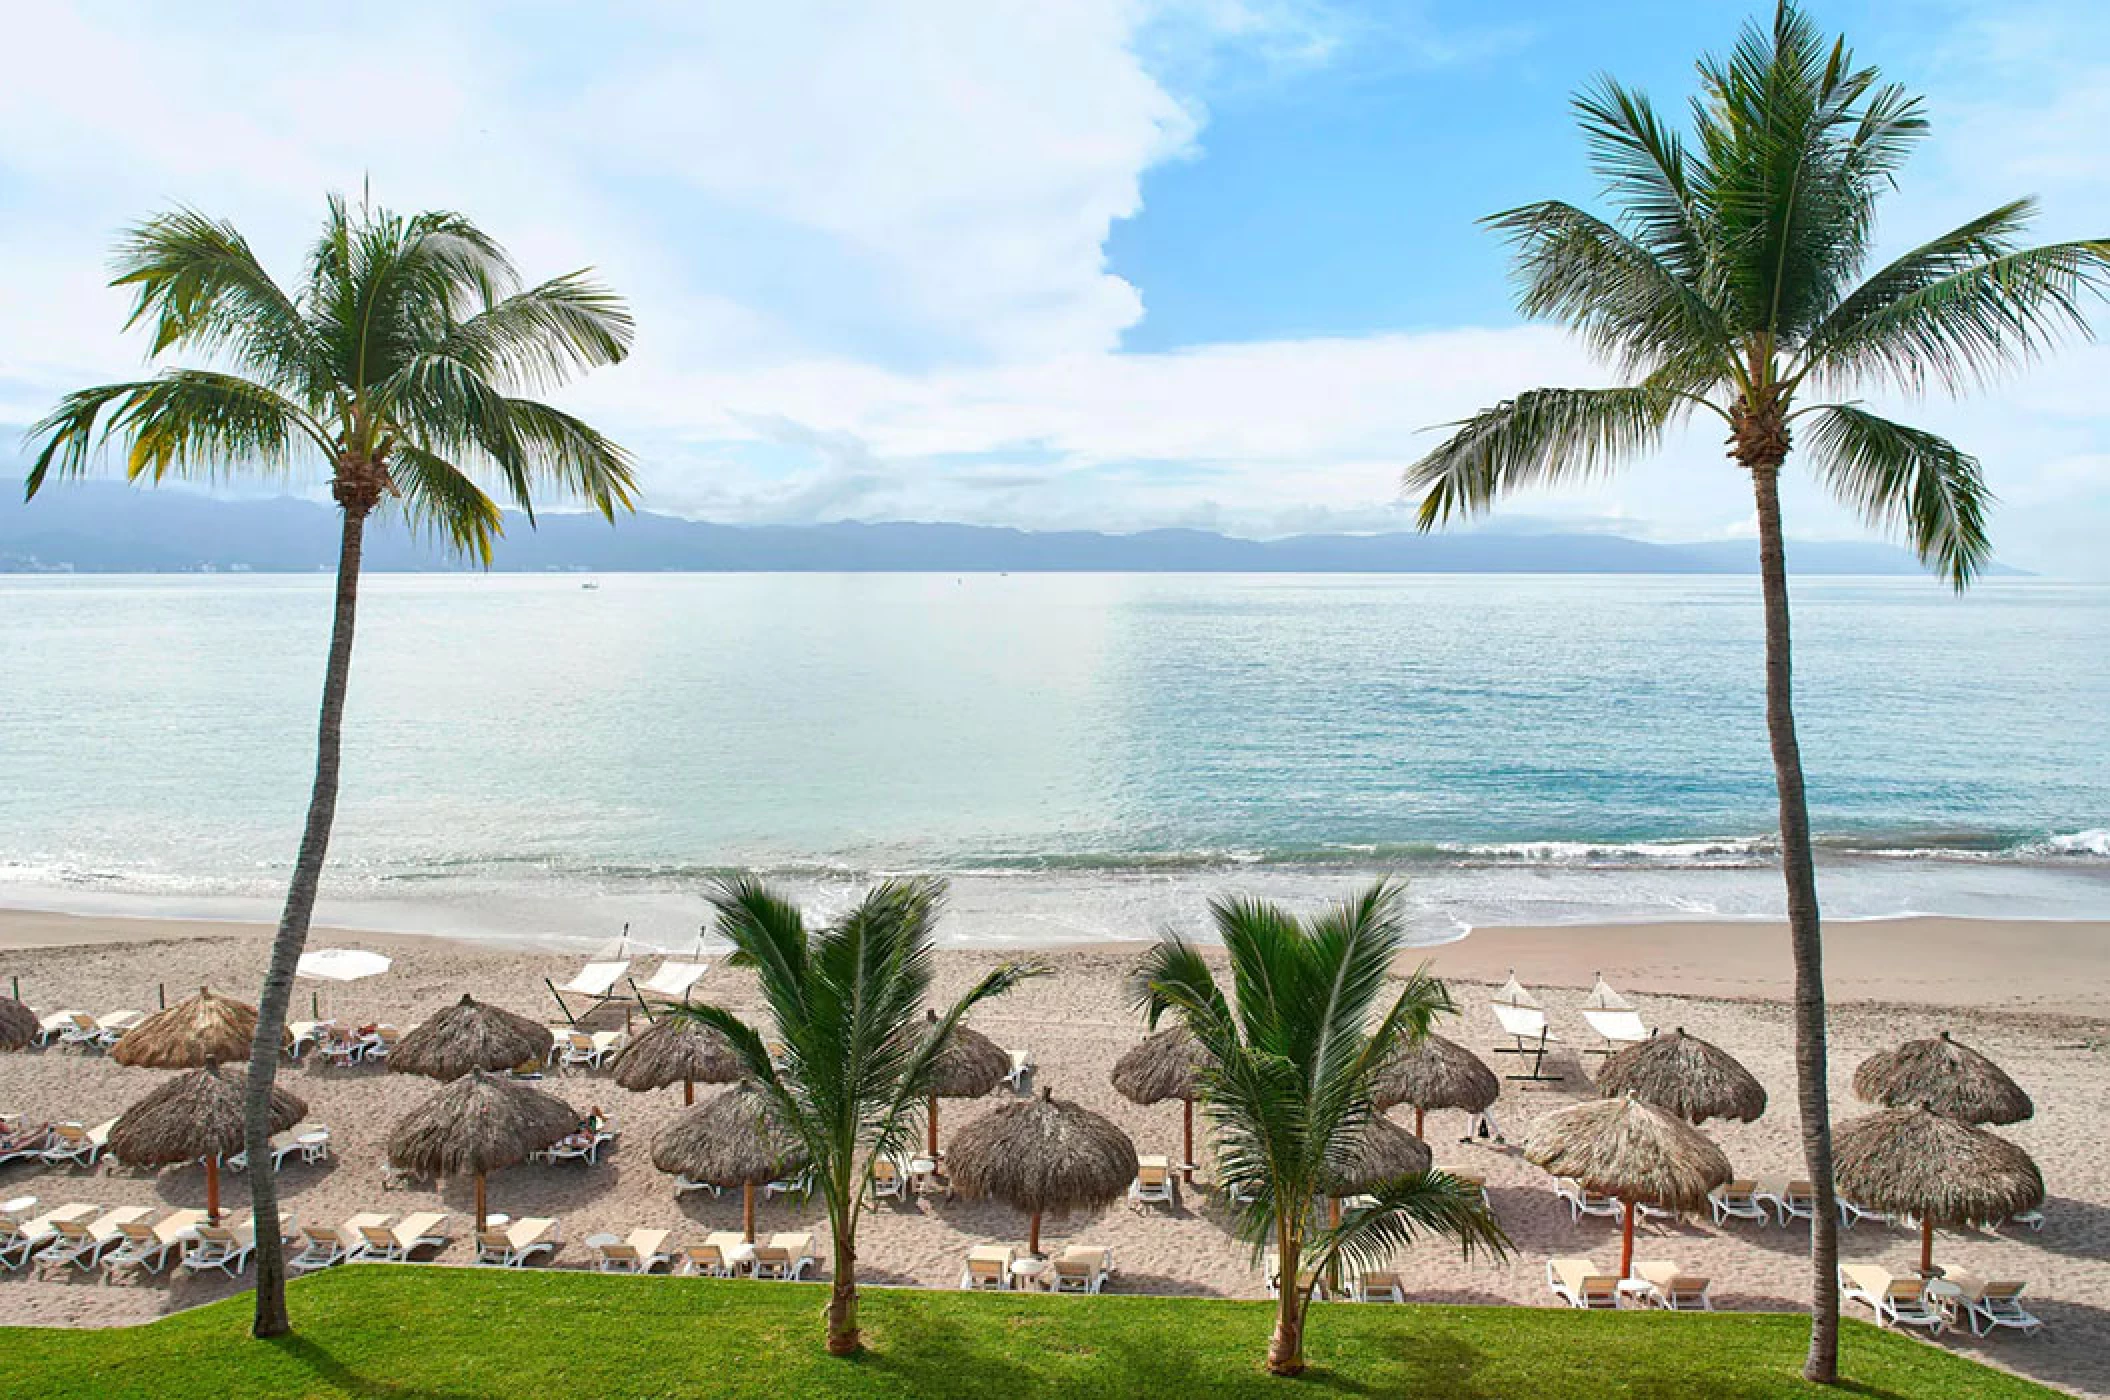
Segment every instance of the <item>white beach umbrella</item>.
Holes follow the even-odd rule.
[[[309,950],[296,962],[295,977],[318,981],[349,982],[384,973],[392,966],[390,957],[366,950],[346,948]],[[319,994],[311,994],[311,1013],[319,1020]]]
[[[1596,974],[1595,985],[1583,1004],[1586,1009],[1611,1010],[1633,1010],[1633,1004],[1609,985],[1600,974]]]
[[[1541,1005],[1535,996],[1521,985],[1511,968],[1506,983],[1490,998],[1495,1004],[1532,1009],[1540,1009]]]

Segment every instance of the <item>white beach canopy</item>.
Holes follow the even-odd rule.
[[[305,979],[338,982],[351,982],[387,972],[393,964],[388,956],[366,950],[347,948],[333,948],[310,951],[302,954],[296,966],[295,975]]]
[[[1536,997],[1518,982],[1513,969],[1509,969],[1508,979],[1490,998],[1495,1005],[1532,1009],[1543,1009]]]
[[[1603,1010],[1633,1010],[1633,1004],[1609,985],[1599,972],[1595,977],[1593,989],[1583,1003],[1584,1008]]]

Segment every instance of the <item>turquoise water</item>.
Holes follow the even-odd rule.
[[[614,575],[588,591],[573,576],[379,576],[366,580],[328,905],[344,917],[536,933],[596,928],[631,917],[666,932],[688,925],[706,872],[757,867],[827,887],[876,871],[953,871],[976,929],[1136,935],[1227,882],[1298,894],[1381,868],[1408,873],[1430,928],[1495,919],[1771,912],[1778,904],[1755,580],[1626,577]],[[284,880],[306,795],[330,590],[324,577],[0,578],[0,900],[219,913],[269,901]],[[1924,580],[1805,580],[1796,585],[1797,676],[1805,758],[1833,912],[2110,913],[2110,588],[1997,580],[1959,600]]]

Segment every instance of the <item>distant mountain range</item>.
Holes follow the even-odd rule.
[[[498,547],[494,567],[504,571],[891,572],[1452,572],[1749,574],[1756,571],[1756,547],[1748,539],[1665,545],[1600,534],[1415,533],[1304,535],[1262,542],[1184,528],[1127,533],[1046,532],[944,523],[838,523],[792,526],[726,526],[643,512],[612,527],[590,514],[543,515],[533,531],[516,518]],[[233,500],[92,481],[55,485],[26,505],[11,494],[0,500],[0,572],[312,572],[333,566],[339,530],[335,508],[300,499]],[[1907,575],[1922,571],[1908,551],[1875,542],[1792,542],[1791,566],[1802,574]],[[372,571],[421,571],[465,568],[390,517],[368,531],[363,564]]]

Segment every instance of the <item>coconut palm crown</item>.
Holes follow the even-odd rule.
[[[1173,1012],[1209,1056],[1200,1084],[1203,1108],[1218,1131],[1218,1177],[1237,1207],[1236,1229],[1255,1251],[1275,1251],[1281,1283],[1267,1366],[1279,1375],[1302,1372],[1305,1310],[1317,1279],[1336,1265],[1375,1266],[1422,1235],[1448,1236],[1465,1251],[1505,1252],[1507,1240],[1474,1191],[1441,1172],[1422,1170],[1364,1186],[1376,1203],[1331,1226],[1314,1203],[1357,1174],[1378,1113],[1373,1101],[1372,1079],[1402,1041],[1425,1035],[1437,1014],[1455,1009],[1441,983],[1419,971],[1388,995],[1387,978],[1405,936],[1398,885],[1381,882],[1306,922],[1269,903],[1228,897],[1211,904],[1212,920],[1230,959],[1236,997],[1227,996],[1200,949],[1170,934],[1146,953],[1133,978],[1133,995],[1154,1026],[1164,1012]]]
[[[526,288],[501,246],[459,213],[398,214],[333,197],[298,284],[289,289],[270,275],[234,226],[182,207],[133,227],[116,248],[114,284],[135,294],[129,326],[146,329],[153,358],[181,354],[192,362],[143,378],[74,391],[32,429],[31,498],[53,477],[85,474],[114,446],[130,479],[286,477],[319,465],[341,514],[339,558],[310,803],[259,1005],[250,1058],[247,1151],[259,1162],[269,1147],[269,1106],[295,967],[305,943],[333,825],[365,523],[378,511],[400,511],[412,527],[488,565],[502,512],[477,479],[490,479],[533,521],[534,495],[550,491],[582,500],[611,518],[635,493],[629,454],[586,423],[535,396],[579,372],[623,360],[634,336],[627,305],[583,270]],[[274,1174],[249,1173],[257,1236],[254,1333],[262,1338],[290,1331]]]
[[[1524,204],[1486,221],[1513,243],[1521,311],[1567,325],[1626,381],[1613,387],[1529,389],[1471,417],[1404,474],[1424,529],[1485,510],[1512,490],[1585,480],[1658,446],[1681,424],[1712,417],[1727,431],[1728,457],[1751,477],[1766,625],[1767,711],[1796,984],[1798,1092],[1808,1173],[1816,1191],[1811,1263],[1812,1333],[1805,1377],[1826,1384],[1837,1376],[1837,1276],[1819,917],[1806,797],[1792,707],[1789,615],[1778,477],[1798,439],[1821,485],[1874,525],[1901,529],[1922,560],[1960,591],[1989,560],[1988,491],[1977,459],[1933,432],[1881,416],[1850,397],[1858,389],[1960,393],[2087,331],[2086,307],[2110,287],[2110,239],[2024,246],[2035,201],[2017,198],[1872,267],[1878,202],[1929,127],[1920,102],[1825,36],[1791,4],[1780,4],[1770,25],[1750,24],[1728,56],[1703,58],[1687,137],[1639,93],[1602,78],[1574,101],[1611,213],[1601,216],[1560,200]]]
[[[904,1155],[914,1141],[915,1109],[934,1093],[949,1040],[970,1008],[1013,987],[1034,969],[1010,963],[988,972],[929,1024],[923,1015],[934,972],[934,932],[943,897],[943,882],[925,879],[891,880],[875,885],[852,910],[828,925],[811,929],[798,908],[752,877],[721,881],[712,896],[720,934],[734,945],[740,963],[753,969],[779,1044],[774,1055],[759,1031],[725,1008],[704,1004],[674,1007],[669,1015],[692,1018],[723,1036],[773,1110],[776,1124],[799,1141],[814,1170],[814,1188],[828,1212],[833,1253],[826,1345],[837,1356],[859,1350],[856,1238],[873,1159]]]

